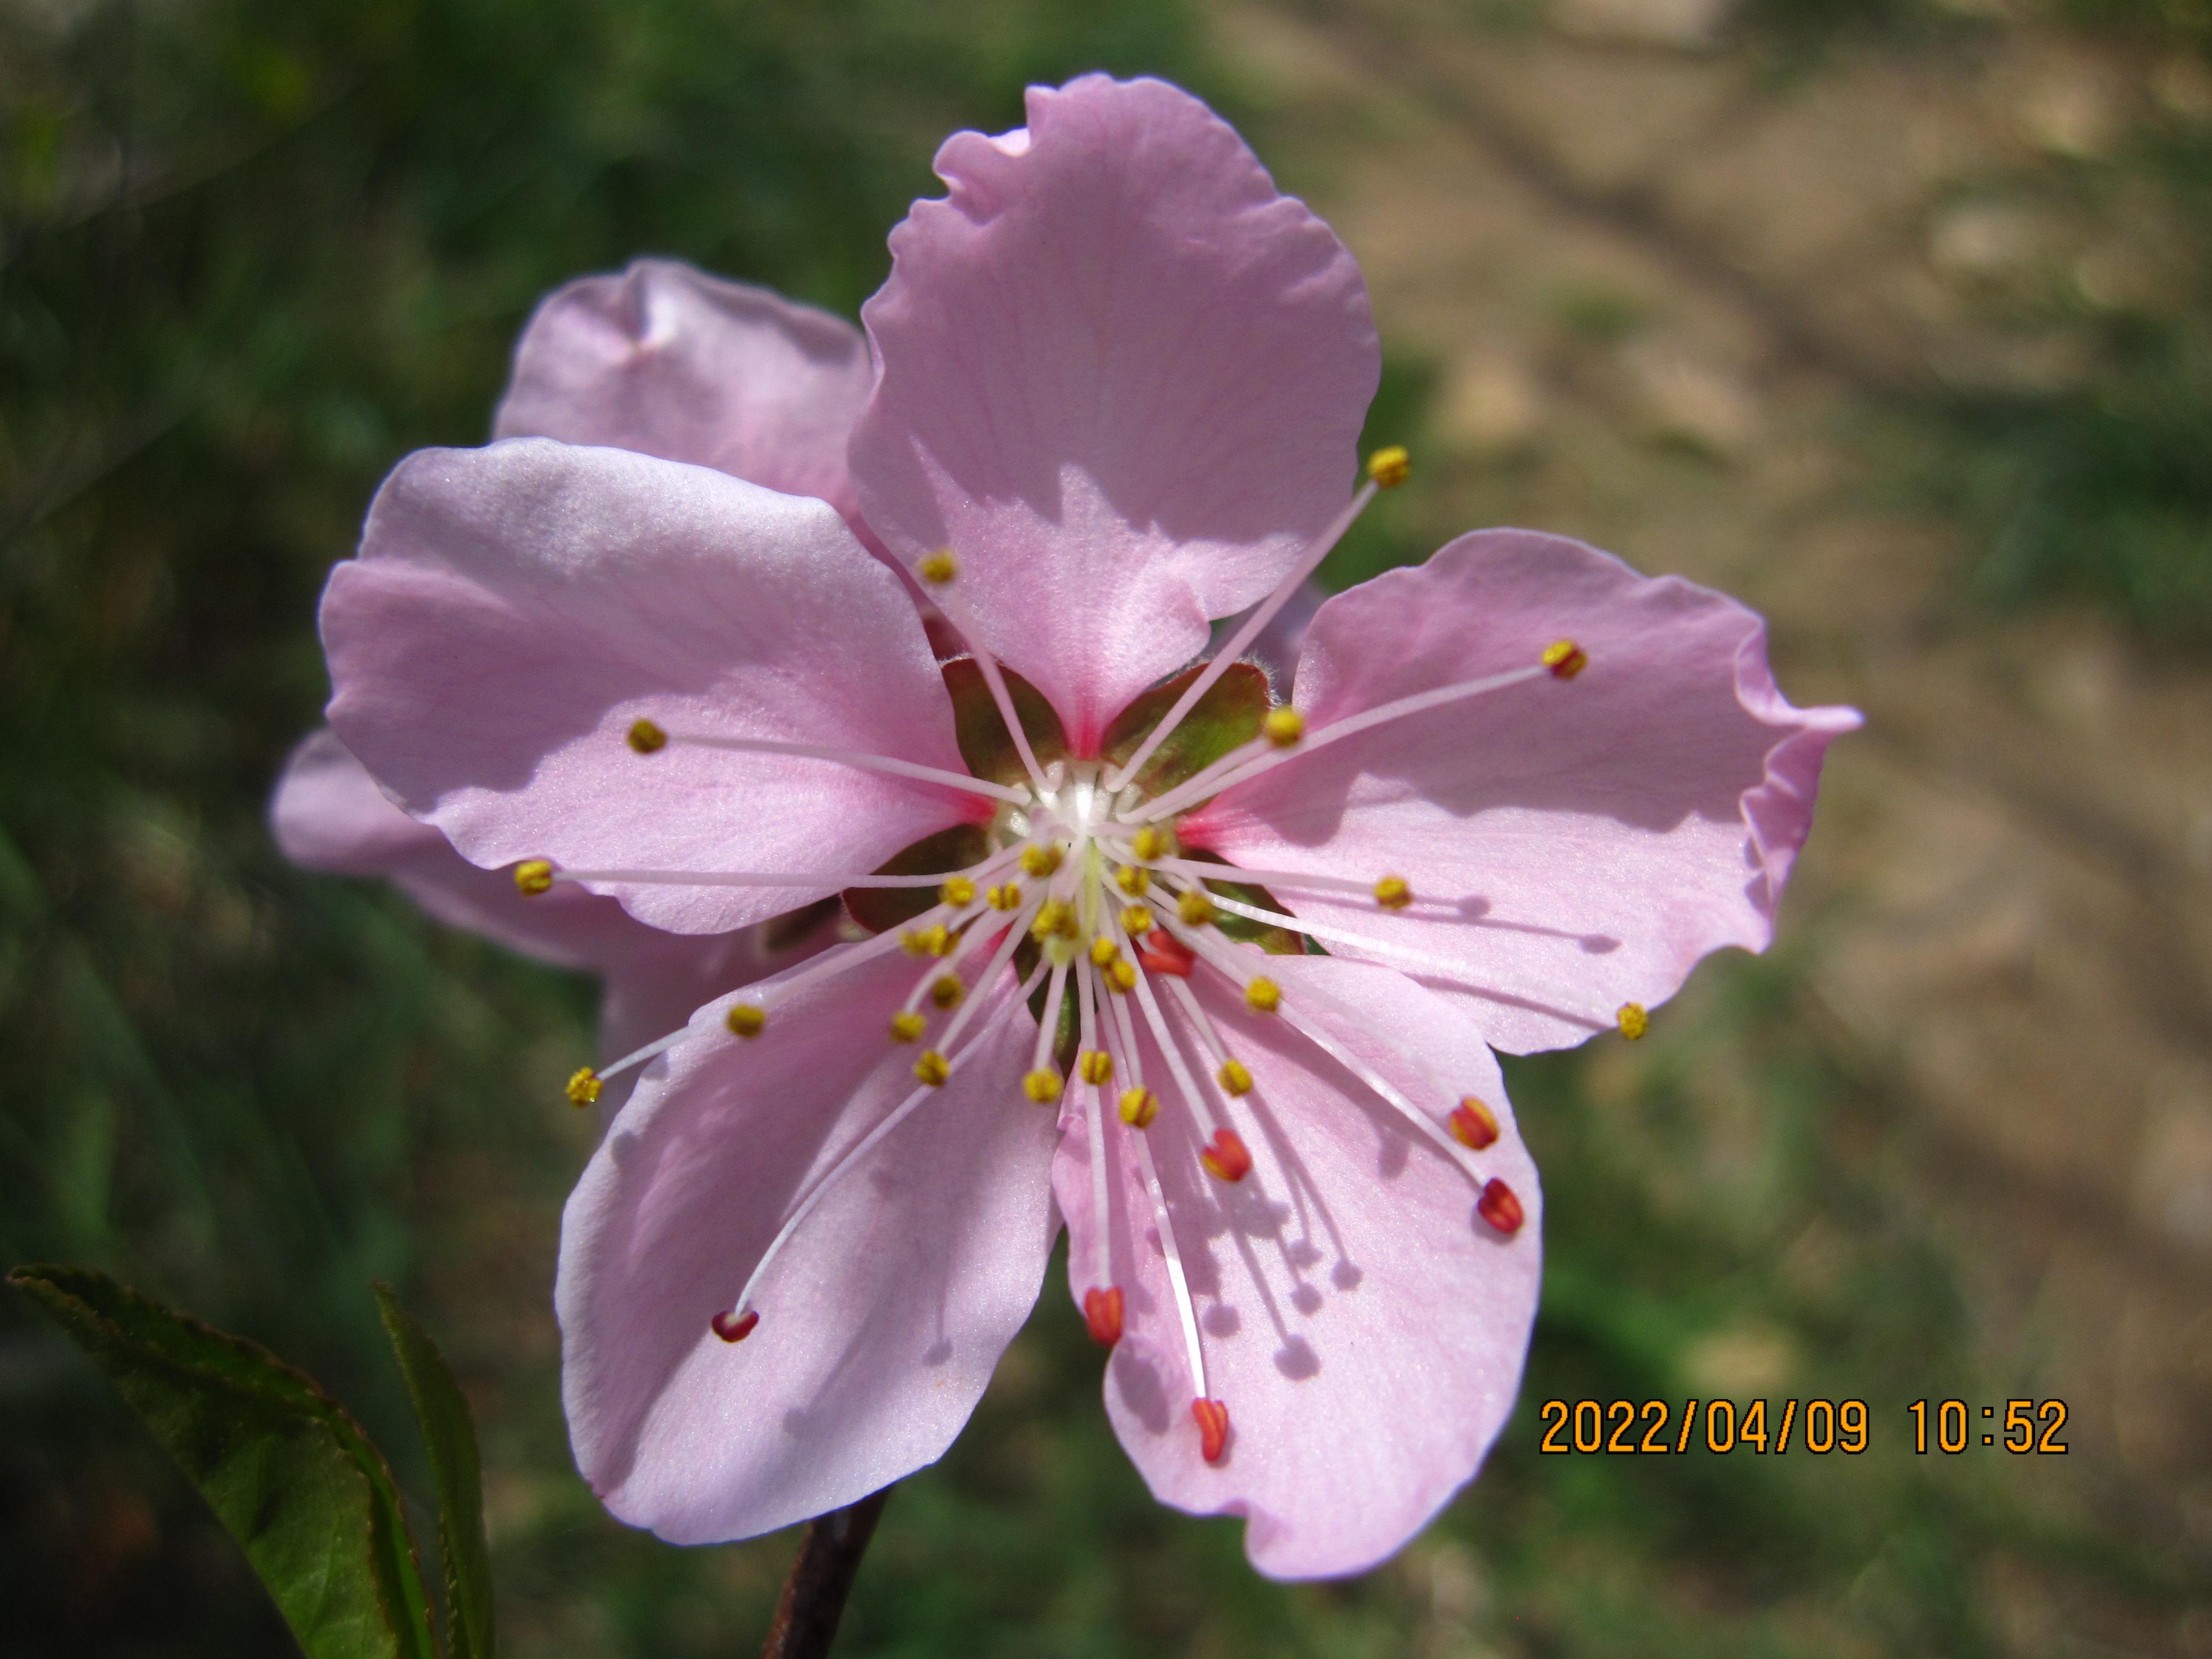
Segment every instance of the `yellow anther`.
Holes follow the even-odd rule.
[[[1173,842],[1170,833],[1160,826],[1146,824],[1139,828],[1132,838],[1131,849],[1136,858],[1142,860],[1152,860],[1167,855],[1172,848]]]
[[[1643,1036],[1649,1028],[1648,1011],[1639,1003],[1626,1002],[1619,1008],[1616,1016],[1619,1028],[1625,1038],[1633,1041]]]
[[[1134,963],[1125,958],[1116,960],[1103,969],[1102,976],[1110,989],[1115,992],[1126,994],[1133,990],[1137,981],[1138,971]]]
[[[890,1036],[894,1042],[905,1042],[918,1041],[926,1029],[926,1019],[918,1012],[901,1011],[893,1015],[890,1024]]]
[[[765,1010],[758,1006],[739,1002],[732,1005],[726,1015],[726,1024],[730,1031],[739,1037],[749,1040],[757,1036],[764,1028],[768,1017]]]
[[[1103,1050],[1090,1050],[1079,1054],[1077,1071],[1085,1082],[1093,1085],[1103,1085],[1110,1081],[1114,1074],[1114,1066],[1111,1054]]]
[[[1406,482],[1410,473],[1410,456],[1407,449],[1401,446],[1390,446],[1375,450],[1369,458],[1367,468],[1369,478],[1382,489],[1396,489]]]
[[[1088,953],[1092,964],[1102,969],[1108,967],[1120,957],[1120,947],[1111,937],[1102,934],[1093,939]]]
[[[518,891],[525,896],[539,896],[549,891],[554,884],[554,867],[550,861],[544,860],[529,860],[520,864],[514,868],[514,878]]]
[[[1025,846],[1020,856],[1020,862],[1024,872],[1033,878],[1042,878],[1050,876],[1060,867],[1063,857],[1060,848],[1053,842]]]
[[[947,1010],[956,1007],[964,999],[965,988],[963,983],[956,975],[948,973],[941,975],[932,983],[930,989],[931,1000],[938,1008]]]
[[[1276,748],[1290,748],[1302,738],[1304,728],[1304,718],[1295,709],[1285,706],[1272,709],[1262,722],[1262,732],[1268,743]]]
[[[952,949],[955,936],[941,923],[925,928],[906,930],[902,935],[902,945],[909,955],[944,957]]]
[[[628,744],[639,755],[652,754],[665,747],[668,741],[668,735],[658,724],[648,719],[640,718],[633,723],[627,733]]]
[[[1154,918],[1149,908],[1143,905],[1130,905],[1121,912],[1121,921],[1123,927],[1133,938],[1141,937],[1154,926]]]
[[[1554,677],[1564,680],[1574,678],[1588,665],[1588,659],[1582,648],[1572,640],[1561,639],[1547,646],[1541,654],[1541,662]]]
[[[1373,890],[1375,900],[1383,909],[1394,911],[1404,909],[1413,902],[1413,893],[1404,878],[1393,875],[1386,875],[1376,881]]]
[[[1201,927],[1212,921],[1216,912],[1210,898],[1203,892],[1194,888],[1183,892],[1178,898],[1177,908],[1179,917],[1188,927]]]
[[[1022,890],[1018,884],[1007,883],[992,886],[986,893],[987,902],[994,909],[1003,912],[1010,912],[1018,908],[1022,899]]]
[[[1117,885],[1125,895],[1133,897],[1141,896],[1148,890],[1151,879],[1149,872],[1139,866],[1125,865],[1117,869],[1115,878]]]
[[[972,880],[963,876],[955,876],[949,878],[939,886],[939,896],[941,902],[955,908],[963,907],[971,902],[975,896],[975,885]]]
[[[577,1070],[568,1080],[565,1089],[567,1097],[572,1104],[580,1109],[596,1103],[600,1097],[603,1087],[603,1081],[592,1068],[587,1066]]]
[[[925,556],[919,562],[918,571],[923,581],[934,585],[945,585],[953,580],[958,572],[958,562],[951,549],[945,549]]]
[[[1253,1079],[1249,1069],[1240,1061],[1232,1058],[1224,1061],[1216,1076],[1224,1091],[1233,1097],[1240,1097],[1248,1093],[1253,1086]]]
[[[1077,937],[1079,931],[1076,912],[1073,906],[1063,901],[1048,899],[1038,909],[1030,925],[1031,936],[1041,943],[1054,936],[1072,939]]]
[[[1156,1116],[1159,1109],[1158,1098],[1149,1088],[1137,1086],[1122,1091],[1118,1102],[1119,1115],[1125,1124],[1140,1130],[1147,1127]]]
[[[919,1056],[914,1068],[914,1073],[922,1083],[933,1087],[942,1086],[949,1078],[950,1066],[946,1057],[937,1049],[926,1049]]]
[[[1280,988],[1276,982],[1263,976],[1255,976],[1245,988],[1245,999],[1249,1006],[1257,1012],[1273,1012],[1279,1008],[1281,998]]]
[[[1039,1068],[1030,1072],[1024,1077],[1023,1088],[1025,1095],[1031,1102],[1042,1105],[1050,1104],[1059,1100],[1063,1086],[1062,1079],[1057,1073],[1048,1068]]]

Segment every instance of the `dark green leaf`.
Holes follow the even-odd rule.
[[[451,1659],[491,1659],[495,1650],[494,1605],[487,1543],[483,1528],[480,1468],[477,1440],[469,1408],[438,1348],[401,1305],[391,1286],[380,1281],[374,1287],[385,1325],[410,1393],[428,1452],[437,1495],[439,1547],[445,1577],[447,1650]]]
[[[970,774],[979,778],[1006,784],[1027,782],[1027,772],[978,665],[972,658],[957,658],[942,664],[942,674],[954,705],[957,741]],[[1001,669],[1009,695],[1040,765],[1048,766],[1067,753],[1064,728],[1051,704],[1032,684],[1012,671]]]
[[[1149,759],[1134,781],[1147,795],[1158,795],[1257,737],[1272,704],[1267,674],[1254,664],[1236,662],[1209,689]],[[1124,708],[1109,726],[1102,749],[1105,758],[1117,768],[1127,761],[1201,672],[1201,664],[1146,692]]]
[[[15,1270],[9,1279],[39,1303],[114,1383],[240,1543],[309,1659],[436,1659],[437,1649],[417,1562],[386,1462],[349,1413],[309,1378],[258,1346],[177,1314],[92,1270],[42,1265]]]
[[[989,850],[988,836],[981,824],[969,823],[954,826],[912,843],[872,872],[887,876],[956,872],[977,863]],[[911,920],[939,902],[933,888],[851,888],[843,891],[844,902],[855,921],[872,933],[882,933]]]

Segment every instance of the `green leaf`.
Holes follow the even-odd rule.
[[[438,1659],[427,1598],[397,1490],[384,1457],[345,1409],[307,1376],[256,1345],[179,1315],[90,1269],[39,1265],[13,1271],[8,1279],[41,1305],[114,1383],[240,1543],[309,1659]]]
[[[445,1577],[447,1650],[451,1659],[491,1659],[495,1650],[494,1609],[488,1547],[484,1532],[478,1448],[469,1407],[435,1344],[403,1308],[391,1285],[378,1281],[374,1287],[384,1323],[407,1385],[428,1451],[437,1495],[439,1548]]]
[[[969,772],[977,778],[1013,786],[1028,782],[1028,776],[1005,721],[974,659],[963,657],[943,663],[940,669],[954,706],[957,741]],[[1008,694],[1040,765],[1047,766],[1067,754],[1067,742],[1059,716],[1043,694],[1017,673],[1001,668]]]
[[[1147,795],[1158,795],[1257,737],[1273,702],[1266,673],[1252,663],[1235,662],[1208,690],[1149,759],[1133,782]],[[1103,746],[1103,757],[1115,767],[1124,764],[1203,669],[1200,664],[1144,693],[1122,710],[1109,728]]]
[[[978,823],[957,824],[925,837],[901,851],[872,873],[882,875],[950,873],[971,866],[988,854],[990,845],[987,831]],[[851,888],[843,890],[842,898],[854,920],[871,932],[880,933],[911,920],[938,903],[937,891],[928,888]]]

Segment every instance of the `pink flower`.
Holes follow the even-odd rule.
[[[1187,1510],[1243,1514],[1255,1564],[1285,1577],[1358,1571],[1401,1547],[1474,1472],[1512,1407],[1537,1297],[1541,1198],[1491,1050],[1550,1048],[1640,1023],[1710,949],[1765,945],[1828,742],[1855,714],[1790,708],[1770,679],[1759,618],[1724,597],[1528,532],[1480,532],[1320,606],[1285,705],[1238,659],[1373,491],[1348,489],[1378,358],[1364,288],[1349,253],[1204,106],[1165,84],[1092,78],[1030,94],[1025,130],[948,140],[936,162],[951,197],[919,204],[893,235],[894,273],[865,311],[877,376],[852,438],[848,509],[632,452],[529,440],[410,456],[392,475],[324,601],[336,731],[386,788],[477,865],[558,895],[579,885],[672,933],[720,934],[838,892],[884,931],[717,999],[622,1066],[646,1070],[568,1206],[558,1285],[568,1415],[579,1465],[615,1514],[682,1543],[749,1536],[853,1500],[933,1460],[951,1443],[1031,1305],[1062,1218],[1074,1298],[1103,1342],[1110,1419],[1155,1494]],[[939,666],[902,581],[854,536],[854,508],[887,559],[920,580],[975,654]],[[1209,621],[1259,605],[1201,674]]]
[[[666,260],[640,260],[618,276],[592,276],[568,284],[542,303],[519,342],[512,383],[495,417],[495,436],[540,435],[708,465],[784,492],[821,496],[857,520],[844,452],[873,379],[864,337],[843,319]],[[388,877],[438,920],[479,933],[540,960],[604,975],[601,1054],[618,1057],[684,1020],[698,1005],[812,953],[831,938],[821,919],[805,912],[719,935],[678,935],[633,921],[616,901],[571,886],[532,900],[518,892],[511,876],[485,872],[460,856],[440,831],[397,807],[327,728],[307,737],[288,759],[270,808],[277,844],[295,863],[335,874]],[[618,1075],[600,1102],[610,1111],[625,1097],[631,1079]]]

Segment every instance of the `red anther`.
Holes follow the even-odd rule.
[[[725,1342],[733,1344],[744,1340],[760,1322],[757,1311],[749,1310],[740,1315],[728,1311],[715,1313],[709,1322],[714,1334]]]
[[[1149,972],[1188,978],[1195,960],[1194,953],[1165,929],[1153,928],[1138,944],[1137,960]]]
[[[1252,1169],[1252,1158],[1248,1148],[1234,1130],[1224,1127],[1217,1131],[1212,1143],[1200,1152],[1201,1164],[1209,1173],[1224,1182],[1234,1183],[1242,1180]]]
[[[1472,1150],[1482,1151],[1498,1140],[1500,1130],[1497,1119],[1483,1102],[1471,1096],[1467,1097],[1449,1115],[1448,1124],[1454,1137]]]
[[[1094,1288],[1086,1291],[1083,1299],[1083,1309],[1091,1337],[1103,1346],[1112,1347],[1122,1334],[1124,1314],[1124,1293],[1119,1286],[1103,1289]]]
[[[1201,1398],[1194,1400],[1190,1412],[1201,1434],[1201,1451],[1205,1461],[1210,1463],[1219,1462],[1226,1449],[1230,1423],[1228,1409],[1224,1402],[1217,1400]]]
[[[1493,1178],[1486,1182],[1480,1193],[1476,1207],[1481,1218],[1499,1232],[1509,1237],[1517,1233],[1525,1220],[1523,1207],[1516,1195],[1503,1180]]]

